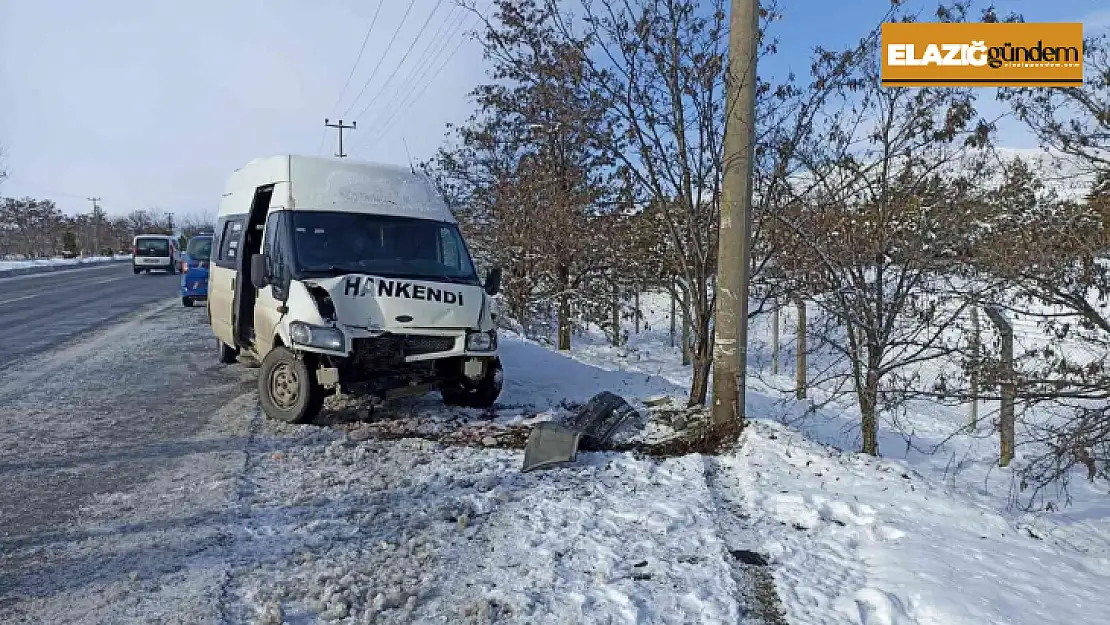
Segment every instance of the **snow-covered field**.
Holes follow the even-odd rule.
[[[68,259],[64,258],[34,259],[0,259],[0,272],[42,267],[68,266],[85,264],[127,260],[132,257],[128,255],[117,255],[110,256],[98,256],[75,258]]]
[[[937,624],[976,623],[1103,623],[1098,590],[1110,581],[1110,503],[1106,484],[1077,479],[1070,486],[1070,503],[1061,492],[1042,502],[1052,511],[1022,512],[1010,505],[1017,485],[1012,469],[997,468],[998,440],[989,423],[998,409],[982,402],[978,429],[958,433],[967,425],[968,409],[913,401],[907,418],[882,423],[880,437],[881,460],[853,453],[859,446],[858,411],[851,396],[815,407],[793,397],[793,325],[789,311],[782,316],[780,376],[770,373],[770,323],[766,316],[753,324],[747,414],[754,419],[738,451],[715,460],[720,488],[733,497],[743,493],[748,517],[760,537],[756,549],[769,557],[789,623]],[[686,389],[690,374],[667,344],[669,303],[663,298],[645,298],[649,331],[632,337],[629,347],[611,348],[598,336],[581,337],[574,358],[610,368],[654,374]],[[1044,342],[1043,334],[1028,319],[1015,322],[1017,350]],[[810,389],[810,397],[821,397],[821,389]],[[1012,467],[1021,467],[1021,448]]]

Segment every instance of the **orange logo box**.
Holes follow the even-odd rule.
[[[882,86],[969,86],[986,87],[1009,86],[1076,87],[1083,86],[1083,28],[1081,23],[883,23],[882,28]]]

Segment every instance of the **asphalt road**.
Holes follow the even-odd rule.
[[[104,325],[153,302],[173,297],[178,293],[181,275],[156,272],[134,275],[130,263],[112,263],[85,268],[0,278],[0,372],[11,365]]]
[[[215,593],[217,569],[194,563],[226,541],[227,500],[248,439],[242,413],[253,414],[254,402],[249,402],[231,418],[217,414],[228,402],[254,389],[254,370],[219,364],[203,308],[185,308],[173,296],[178,276],[134,275],[128,265],[0,283],[0,325],[8,364],[0,369],[0,574],[0,623],[204,623],[220,621],[202,604],[178,616],[153,618],[130,597],[133,593],[164,602],[149,584],[158,579],[168,592],[183,592],[206,601]],[[127,617],[125,611],[142,608],[148,616]],[[138,512],[146,515],[140,522],[129,519]]]

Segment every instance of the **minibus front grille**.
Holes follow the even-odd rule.
[[[405,356],[416,356],[450,351],[455,348],[456,339],[451,337],[387,334],[379,337],[355,339],[353,343],[354,358],[362,364],[374,368],[402,361]]]
[[[410,335],[405,338],[404,350],[407,355],[420,355],[450,351],[454,349],[456,340],[454,337],[426,336],[418,335]]]

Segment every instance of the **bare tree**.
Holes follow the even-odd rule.
[[[969,90],[883,88],[874,46],[851,55],[853,72],[859,80],[849,81],[842,107],[829,110],[819,121],[821,142],[807,146],[807,170],[795,201],[780,219],[796,254],[780,257],[784,268],[832,322],[837,334],[821,341],[848,363],[843,374],[857,398],[861,414],[862,452],[878,455],[878,413],[897,409],[922,386],[913,370],[918,364],[954,354],[958,347],[946,329],[961,319],[966,300],[949,299],[949,306],[938,303],[947,295],[978,287],[951,274],[959,264],[957,248],[964,230],[963,208],[974,201],[974,184],[983,172],[975,156],[989,137],[989,126],[976,119],[973,94]]]
[[[23,256],[29,258],[51,257],[61,252],[63,233],[64,216],[52,201],[46,200],[4,198],[0,203],[0,230],[4,232],[3,246],[0,250],[0,254]]]
[[[1025,407],[1022,444],[1027,450],[1021,472],[1023,486],[1030,487],[1029,504],[1051,485],[1066,487],[1073,467],[1083,467],[1089,478],[1110,476],[1110,359],[1107,355],[1110,345],[1110,271],[1102,259],[1110,243],[1106,227],[1110,209],[1107,175],[1099,176],[1085,202],[1062,201],[1041,182],[1039,174],[1018,160],[1011,164],[1002,183],[989,194],[997,208],[976,255],[982,271],[1006,280],[1005,307],[1025,318],[1036,322],[1045,335],[1042,342],[1014,356],[1019,395]],[[987,386],[996,387],[1001,372],[997,359],[987,359],[981,364]]]
[[[1074,467],[1083,466],[1088,478],[1110,477],[1110,367],[1106,356],[1110,343],[1110,274],[1104,261],[1110,242],[1107,232],[1110,225],[1110,36],[1089,37],[1084,44],[1084,86],[1073,88],[1015,88],[999,90],[999,99],[1010,104],[1015,115],[1034,133],[1043,147],[1067,157],[1094,181],[1084,202],[1062,202],[1045,189],[1035,173],[1018,163],[994,196],[1009,199],[1005,221],[994,228],[996,234],[981,247],[984,270],[1007,279],[1016,293],[1010,305],[1027,317],[1037,319],[1048,340],[1045,347],[1021,359],[1020,395],[1029,407],[1036,407],[1043,414],[1026,422],[1026,443],[1041,451],[1029,454],[1021,485],[1033,487],[1030,501],[1051,484],[1066,484]],[[1060,344],[1066,339],[1086,349],[1065,351]]]
[[[1036,135],[1042,146],[1073,157],[1079,162],[1087,164],[1090,171],[1094,173],[1110,169],[1110,36],[1104,34],[1084,41],[1084,85],[1080,87],[1058,88],[1008,88],[999,90],[999,99],[1009,103],[1017,117]]]
[[[493,16],[486,21],[480,39],[491,67],[490,82],[474,91],[479,111],[456,133],[460,147],[442,151],[436,165],[472,204],[461,211],[486,250],[507,264],[506,297],[521,321],[540,313],[540,308],[553,308],[558,330],[557,348],[569,350],[573,325],[592,297],[587,285],[614,260],[605,256],[606,234],[598,228],[598,220],[616,206],[610,199],[612,172],[606,148],[612,139],[599,97],[583,80],[583,56],[578,45],[563,40],[552,27],[547,8],[533,1],[497,0]]]
[[[594,46],[596,54],[588,66],[588,78],[606,97],[621,139],[610,147],[634,182],[642,199],[656,204],[666,225],[676,273],[688,296],[694,337],[693,374],[690,404],[705,403],[712,352],[711,321],[715,307],[712,281],[716,267],[716,224],[720,201],[721,139],[723,135],[726,20],[722,1],[715,0],[709,11],[699,11],[696,2],[685,0],[622,2],[610,0],[588,0],[582,3],[585,36],[576,39]],[[566,38],[574,40],[570,18],[553,11],[557,3],[547,0]]]

